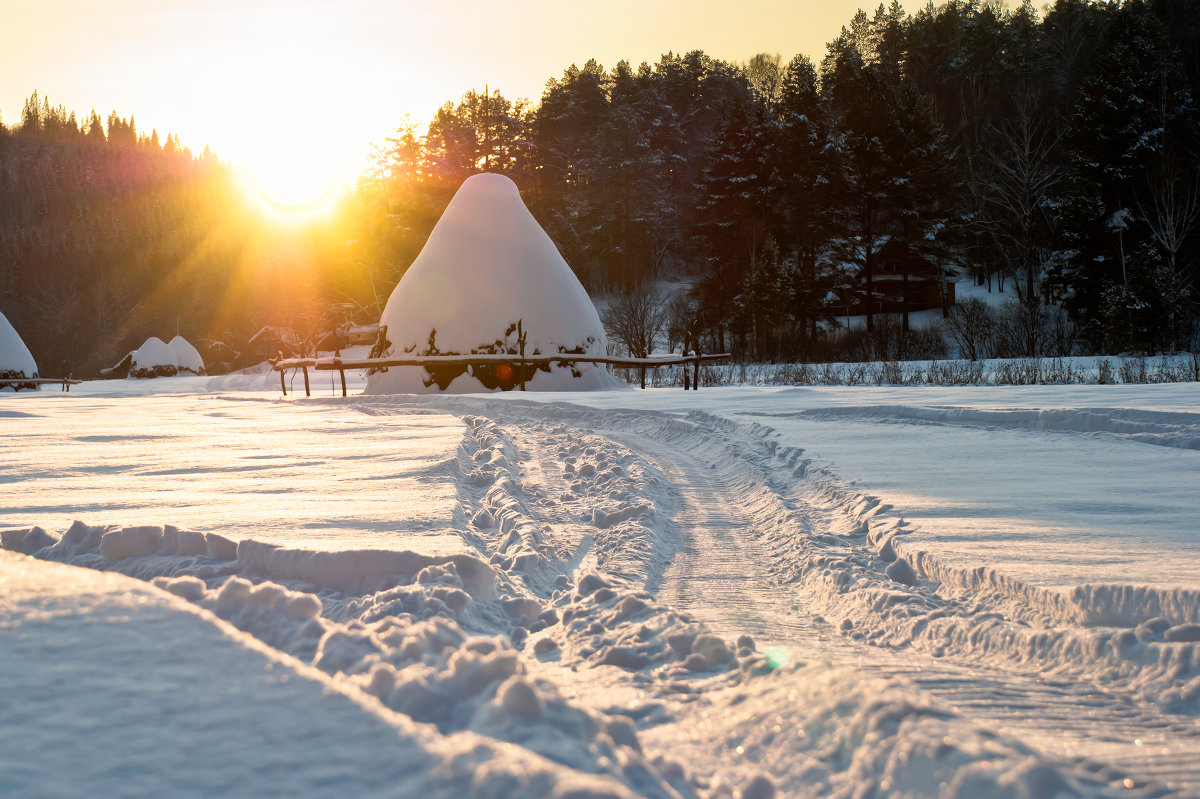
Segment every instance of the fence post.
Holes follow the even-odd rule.
[[[305,390],[306,394],[306,398],[311,396],[308,369],[307,364],[303,368]]]
[[[522,359],[525,355],[525,348],[527,336],[523,329],[523,320],[519,319],[516,328],[519,347],[519,353]],[[523,361],[519,363],[520,373],[520,391],[526,391],[526,372],[527,366]]]
[[[685,360],[682,364],[683,387],[685,391],[690,390],[690,376],[687,362]],[[686,356],[688,347],[690,343],[690,337],[685,334],[682,349],[682,355]]]
[[[285,398],[287,395],[286,384],[284,374],[285,370],[281,367],[279,370],[281,382],[281,389]]]

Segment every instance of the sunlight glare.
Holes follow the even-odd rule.
[[[256,148],[239,158],[239,170],[244,189],[251,200],[264,209],[282,215],[307,216],[329,212],[348,189],[354,172],[333,158],[321,158],[320,148],[285,146],[281,144],[273,148]]]
[[[333,57],[316,42],[291,37],[285,41],[266,39],[227,57],[209,77],[215,85],[227,87],[221,100],[226,112],[221,131],[213,133],[223,152],[238,169],[245,195],[263,211],[277,216],[301,218],[331,212],[353,183],[370,136],[354,127],[355,116],[340,114],[336,100],[359,81],[353,60]],[[240,83],[253,89],[227,89]]]

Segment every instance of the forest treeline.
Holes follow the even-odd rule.
[[[480,87],[439,108],[427,127],[409,123],[375,149],[372,163],[337,219],[301,231],[252,220],[227,169],[211,156],[193,156],[111,114],[105,133],[96,114],[83,124],[35,96],[13,128],[0,130],[0,305],[40,358],[89,368],[145,335],[168,333],[235,343],[267,323],[314,328],[330,322],[331,308],[371,317],[410,263],[461,180],[481,170],[507,174],[589,290],[616,294],[614,305],[670,325],[669,337],[698,336],[704,347],[758,359],[889,357],[933,349],[928,336],[893,317],[875,317],[891,287],[880,277],[897,251],[931,265],[938,280],[962,274],[1017,296],[1001,313],[969,302],[949,310],[948,328],[971,355],[1042,355],[1196,348],[1196,263],[1200,248],[1200,10],[1195,0],[1100,2],[1060,0],[1041,11],[956,0],[909,15],[896,3],[856,15],[818,60],[761,54],[740,65],[696,53],[663,55],[655,64],[572,65],[533,103]],[[852,342],[828,323],[853,308],[867,312],[867,328]],[[653,288],[665,279],[680,279],[692,289],[665,298]]]
[[[179,333],[193,342],[216,368],[246,365],[246,343],[266,324],[316,331],[342,320],[336,305],[357,302],[361,269],[346,241],[360,230],[352,201],[320,224],[300,225],[259,214],[237,174],[206,149],[199,156],[180,146],[176,137],[138,131],[135,120],[112,113],[103,121],[94,111],[84,120],[34,93],[25,103],[20,120],[10,128],[0,124],[0,309],[24,339],[44,375],[95,376],[153,335],[167,341]]]

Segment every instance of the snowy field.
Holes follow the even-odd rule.
[[[319,379],[314,398],[280,397],[276,375],[83,383],[70,391],[0,392],[0,739],[0,796],[742,797],[805,796],[884,797],[1200,796],[1200,393],[1195,385],[741,388],[444,396],[333,396]]]

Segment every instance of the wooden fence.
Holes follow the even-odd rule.
[[[272,368],[279,372],[283,394],[287,395],[285,372],[290,369],[303,371],[306,396],[311,396],[308,368],[320,371],[338,371],[340,375],[342,396],[347,396],[345,370],[387,367],[466,366],[481,364],[508,364],[514,367],[564,365],[579,363],[595,363],[641,370],[641,387],[645,389],[645,371],[663,366],[693,364],[693,378],[690,382],[692,390],[698,389],[700,363],[708,361],[728,360],[731,354],[706,354],[674,355],[639,358],[577,354],[539,355],[525,356],[504,353],[388,358],[343,359],[339,357],[282,359],[272,362]],[[519,388],[526,390],[523,379]],[[518,369],[517,373],[523,375],[525,369]]]
[[[0,380],[0,388],[11,387],[16,391],[31,385],[38,387],[47,384],[56,384],[61,385],[62,391],[68,392],[71,385],[79,384],[81,381],[68,378],[5,378]]]

